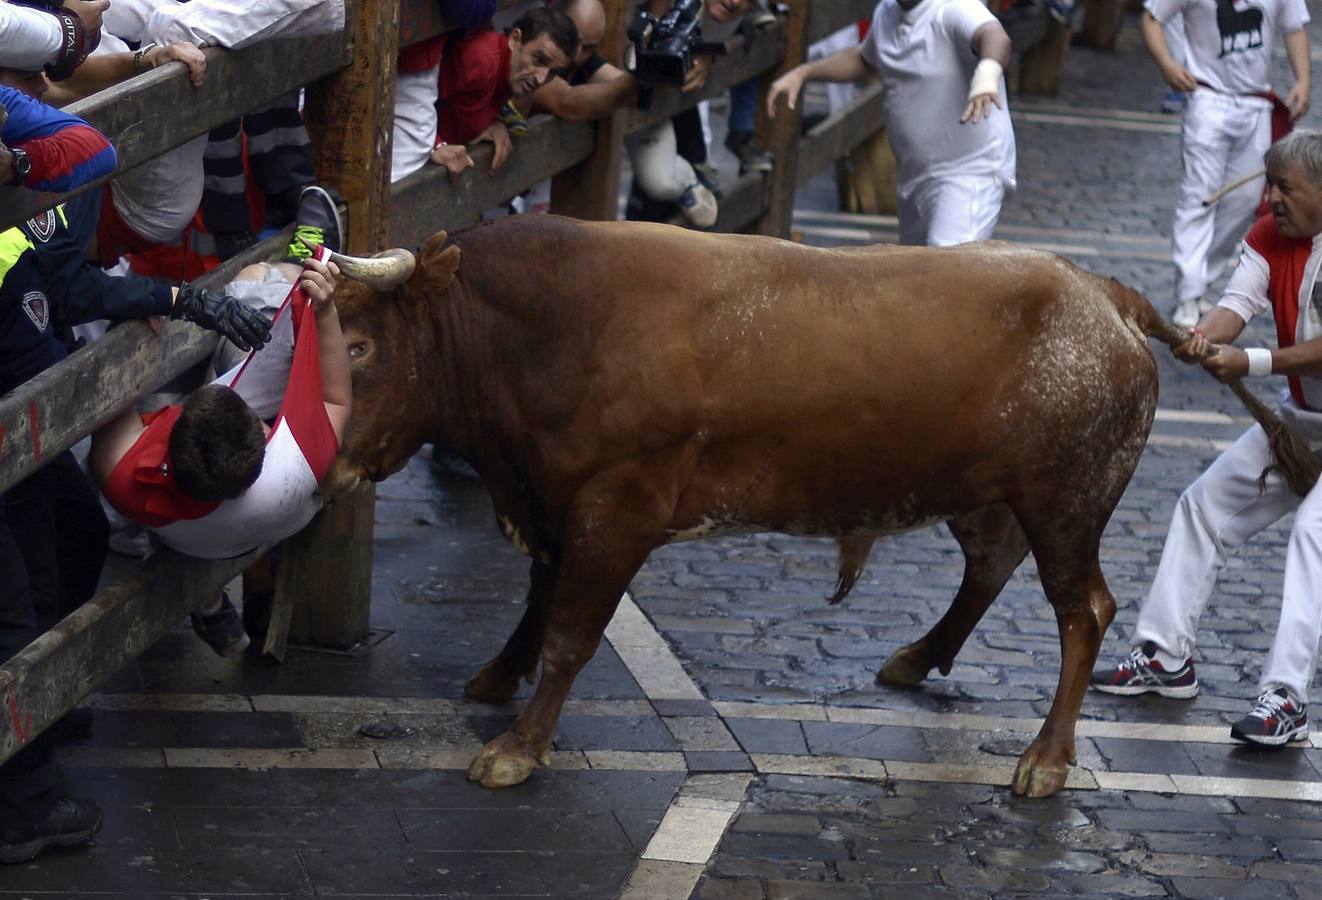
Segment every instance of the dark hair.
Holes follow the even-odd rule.
[[[251,487],[261,473],[265,449],[265,440],[261,422],[256,413],[231,389],[223,385],[211,384],[197,390],[183,402],[182,411],[171,432],[169,446],[175,483],[182,492],[195,500],[207,502],[234,499]]]
[[[572,61],[578,53],[580,39],[576,25],[564,12],[539,6],[529,9],[513,24],[512,29],[519,30],[522,42],[526,44],[545,34],[550,36],[553,43]]]

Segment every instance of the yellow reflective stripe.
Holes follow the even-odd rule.
[[[0,233],[0,282],[4,279],[23,254],[30,249],[36,248],[20,227],[14,226]]]
[[[68,226],[67,218],[64,211],[64,204],[61,204],[55,207],[55,210],[59,216],[61,221],[67,229]]]

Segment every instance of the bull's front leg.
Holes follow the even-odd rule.
[[[1102,575],[1099,563],[1094,561],[1082,590],[1074,594],[1079,600],[1067,605],[1059,602],[1060,593],[1048,584],[1050,574],[1043,572],[1044,588],[1056,609],[1062,652],[1060,677],[1053,703],[1040,732],[1021,757],[1012,782],[1012,793],[1035,798],[1050,796],[1064,787],[1068,773],[1068,766],[1076,762],[1075,727],[1104,633],[1114,616],[1116,605]]]
[[[471,764],[467,776],[485,787],[506,787],[524,782],[539,765],[547,766],[555,727],[575,678],[594,653],[628,585],[662,534],[669,511],[655,489],[611,480],[577,500],[564,540],[558,575],[554,582],[541,652],[542,672],[532,699],[509,731],[487,744]]]
[[[506,703],[516,694],[521,679],[532,680],[542,649],[550,606],[559,569],[558,563],[543,563],[535,560],[530,567],[530,584],[525,612],[516,628],[498,655],[485,664],[482,668],[465,686],[465,695],[471,699],[488,703]]]

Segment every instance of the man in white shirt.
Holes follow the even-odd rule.
[[[1174,214],[1173,239],[1176,305],[1172,320],[1188,328],[1211,306],[1206,296],[1212,284],[1221,276],[1254,217],[1264,190],[1259,178],[1231,192],[1212,207],[1204,207],[1202,201],[1224,185],[1258,169],[1264,152],[1309,106],[1310,68],[1308,41],[1303,27],[1310,19],[1304,0],[1146,0],[1141,27],[1145,42],[1171,88],[1191,93],[1183,115],[1181,139],[1183,176]],[[1280,112],[1289,114],[1273,126],[1273,102],[1268,74],[1277,34],[1283,35],[1295,82]],[[1185,44],[1183,64],[1172,56],[1162,26],[1182,17]]]
[[[897,188],[902,243],[942,246],[989,238],[996,223],[1005,191],[1015,187],[1015,140],[1005,101],[1003,70],[1010,60],[1011,41],[1001,25],[979,0],[883,0],[875,11],[870,32],[861,44],[801,65],[777,79],[768,94],[768,115],[774,115],[779,97],[786,96],[792,109],[805,81],[854,82],[876,72],[885,87],[886,132],[898,163]]]
[[[1322,582],[1322,488],[1314,487],[1301,500],[1276,473],[1259,482],[1272,460],[1265,431],[1256,425],[1213,462],[1179,499],[1152,588],[1139,611],[1131,655],[1117,666],[1096,671],[1091,682],[1098,691],[1122,695],[1153,694],[1186,700],[1199,692],[1192,657],[1197,625],[1228,553],[1291,511],[1296,513],[1286,552],[1279,624],[1259,682],[1260,695],[1249,714],[1231,726],[1233,739],[1276,747],[1307,736],[1306,695],[1316,666],[1322,620],[1316,585]],[[1200,364],[1219,380],[1276,375],[1288,376],[1278,413],[1316,447],[1322,446],[1322,288],[1317,277],[1322,266],[1322,134],[1298,131],[1272,146],[1265,156],[1271,211],[1250,229],[1238,264],[1219,304],[1202,317],[1190,341],[1172,350],[1183,361]],[[1271,312],[1277,324],[1278,349],[1230,347],[1252,317]]]

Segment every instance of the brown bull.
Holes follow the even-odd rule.
[[[592,656],[624,590],[654,548],[678,540],[750,531],[837,537],[843,549],[838,597],[849,589],[875,538],[948,520],[967,557],[964,579],[949,611],[928,634],[888,659],[877,681],[916,685],[935,667],[946,673],[970,632],[1030,549],[1058,621],[1063,656],[1058,690],[1042,730],[1022,756],[1012,783],[1015,793],[1043,797],[1060,789],[1075,755],[1074,730],[1090,671],[1116,606],[1099,568],[1099,538],[1135,467],[1152,423],[1157,394],[1156,366],[1145,337],[1174,338],[1145,299],[1117,282],[1100,279],[1057,257],[996,242],[948,249],[884,247],[826,250],[757,237],[707,235],[650,224],[583,222],[546,216],[508,219],[426,242],[413,275],[387,298],[362,286],[343,286],[337,303],[353,361],[354,413],[331,487],[387,477],[429,440],[450,446],[482,474],[504,534],[533,560],[527,611],[505,646],[466,686],[473,699],[504,702],[543,664],[534,696],[511,730],[485,746],[468,773],[487,787],[520,783],[546,760],[557,720],[576,674]]]

